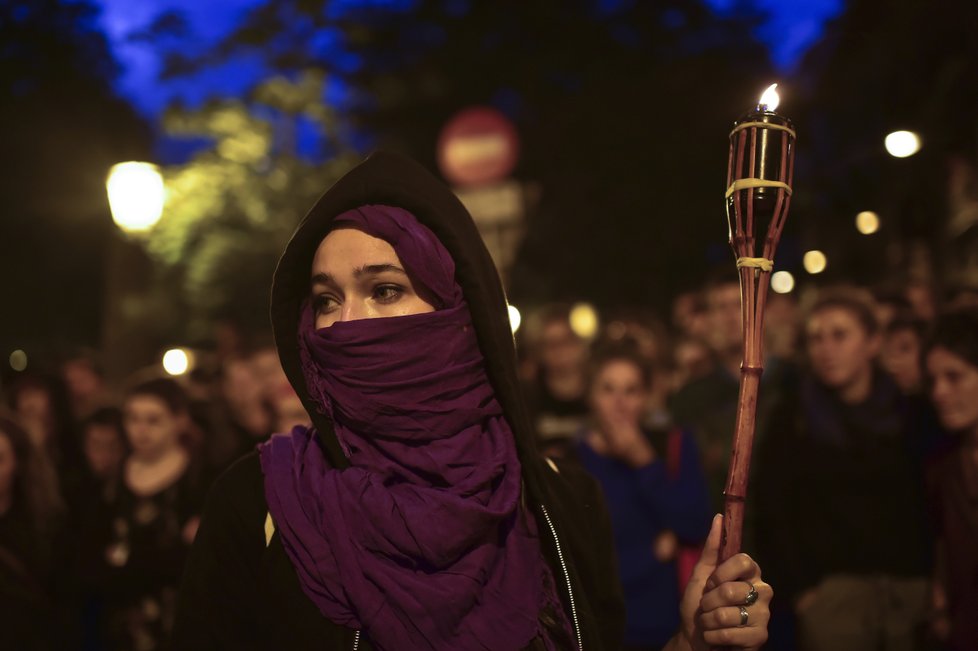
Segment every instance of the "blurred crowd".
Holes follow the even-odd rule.
[[[776,593],[767,648],[811,650],[978,649],[978,292],[966,288],[941,295],[924,282],[880,288],[832,287],[769,296],[765,314],[764,372],[759,396],[743,548],[757,560]],[[630,649],[658,649],[678,622],[675,601],[714,513],[721,512],[736,415],[743,344],[739,278],[735,273],[714,275],[701,288],[677,296],[668,321],[634,311],[605,314],[596,333],[579,327],[578,306],[552,305],[532,316],[519,334],[526,383],[545,453],[579,460],[602,484],[614,527],[628,616],[626,639]]]
[[[978,291],[940,295],[924,283],[874,290],[848,286],[769,296],[765,317],[765,353],[743,546],[758,561],[776,591],[768,649],[978,649],[978,313]],[[20,373],[4,390],[6,409],[0,413],[0,630],[16,649],[165,649],[181,573],[212,478],[273,433],[308,420],[271,347],[223,353],[178,379],[154,370],[136,375],[120,391],[108,385],[94,354],[80,353],[41,373]],[[523,378],[544,455],[582,465],[601,485],[610,510],[626,604],[628,650],[659,649],[678,626],[678,601],[715,513],[721,512],[739,389],[742,337],[739,277],[732,272],[676,297],[668,320],[636,309],[597,314],[579,305],[548,305],[529,315],[517,336]]]
[[[173,620],[181,572],[195,534],[210,481],[275,431],[287,431],[309,419],[281,368],[275,348],[259,349],[217,357],[178,379],[154,368],[138,373],[118,392],[108,385],[94,354],[82,352],[41,373],[21,373],[5,388],[6,410],[0,412],[0,628],[4,649],[152,650],[164,648]]]

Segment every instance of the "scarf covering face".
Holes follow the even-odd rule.
[[[365,206],[336,217],[335,224],[354,227],[391,243],[418,291],[437,309],[430,313],[338,323],[316,331],[313,311],[307,301],[300,316],[299,339],[303,371],[311,396],[330,419],[352,466],[341,471],[328,466],[312,431],[299,426],[289,435],[277,435],[259,449],[269,509],[304,591],[326,617],[340,625],[364,629],[375,646],[382,651],[452,649],[512,651],[526,647],[540,632],[540,609],[557,600],[541,587],[550,574],[543,562],[533,519],[520,510],[521,470],[512,433],[489,383],[468,308],[454,277],[454,261],[434,234],[405,210],[384,206]]]

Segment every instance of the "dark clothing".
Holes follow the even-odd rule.
[[[978,473],[971,448],[957,443],[933,459],[927,469],[927,483],[930,509],[938,540],[938,580],[945,588],[948,600],[948,615],[951,621],[950,649],[957,651],[978,649]]]
[[[876,372],[870,397],[860,405],[841,403],[835,393],[809,376],[802,380],[799,390],[786,394],[768,421],[768,431],[757,450],[758,471],[751,490],[757,515],[757,557],[771,583],[776,584],[787,603],[829,575],[921,577],[928,573],[930,552],[923,506],[922,473],[920,457],[921,439],[928,434],[915,428],[919,421],[914,406],[901,396],[891,379]]]
[[[703,458],[703,468],[707,478],[713,509],[717,512],[723,512],[723,498],[730,460],[739,394],[740,378],[731,376],[725,368],[719,366],[708,375],[691,381],[669,399],[669,408],[675,422],[690,429],[696,438]],[[787,360],[773,358],[766,360],[758,396],[754,443],[755,449],[760,445],[761,439],[770,428],[765,427],[766,420],[782,392],[791,390],[797,383],[797,367]],[[744,532],[743,550],[753,554],[753,541],[749,525]],[[752,510],[748,509],[745,517],[752,518]],[[756,471],[759,460],[752,464]]]
[[[57,648],[51,626],[55,613],[53,608],[50,582],[52,569],[51,556],[51,541],[37,532],[24,510],[14,506],[0,517],[0,647],[27,651],[38,651]]]
[[[526,384],[525,391],[537,433],[542,444],[567,442],[575,437],[585,423],[589,412],[587,402],[583,397],[567,400],[559,398],[551,393],[542,374],[531,383]]]
[[[182,651],[271,649],[310,650],[352,649],[356,633],[324,618],[303,592],[278,535],[273,535],[266,547],[265,525],[267,509],[257,453],[243,458],[214,484],[182,586],[174,647]],[[571,464],[561,464],[559,474],[551,471],[547,481],[554,498],[547,508],[555,527],[565,523],[557,532],[569,571],[585,649],[618,649],[623,615],[610,529],[600,492],[590,478]],[[566,579],[545,517],[536,511],[546,556],[567,610]],[[370,649],[369,641],[361,637],[359,649]]]
[[[201,513],[207,485],[203,471],[192,465],[171,485],[151,496],[137,496],[120,480],[115,495],[108,501],[101,499],[91,504],[85,528],[80,532],[77,578],[87,614],[97,620],[95,636],[104,641],[109,649],[163,649],[172,627],[179,581],[190,547],[185,538],[185,527]]]
[[[695,441],[690,434],[682,431],[678,468],[667,468],[666,433],[662,432],[659,445],[654,445],[657,456],[651,464],[641,468],[633,468],[616,459],[600,455],[584,442],[577,447],[582,465],[601,483],[611,517],[626,606],[626,644],[638,647],[663,647],[677,629],[680,623],[679,608],[680,595],[676,560],[659,561],[655,555],[655,543],[658,536],[670,530],[685,545],[701,545],[709,531],[711,520],[710,503]]]
[[[598,487],[588,476],[568,466],[557,473],[537,454],[529,413],[521,393],[505,299],[498,274],[472,220],[456,197],[422,167],[396,155],[377,153],[344,177],[320,199],[296,232],[276,270],[272,296],[272,322],[283,368],[312,418],[325,459],[334,469],[349,467],[329,419],[316,408],[303,376],[297,339],[301,304],[308,298],[312,257],[336,216],[363,205],[379,204],[400,207],[410,212],[439,238],[455,260],[457,280],[467,301],[490,383],[514,436],[521,465],[526,507],[536,519],[541,536],[541,553],[553,572],[565,611],[586,649],[619,649],[624,615],[609,522]],[[174,643],[181,651],[199,649],[349,649],[359,638],[359,649],[370,648],[367,638],[327,620],[302,592],[295,571],[276,534],[265,547],[264,525],[267,511],[260,467],[254,454],[239,462],[217,483],[208,504],[182,587]]]

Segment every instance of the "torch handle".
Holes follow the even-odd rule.
[[[724,495],[724,515],[719,555],[719,561],[723,562],[741,551],[744,511],[756,417],[756,408],[760,378],[764,368],[760,365],[748,366],[746,360],[742,367],[735,428],[730,463]]]

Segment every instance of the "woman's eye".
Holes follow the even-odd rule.
[[[313,298],[313,306],[315,313],[320,314],[330,312],[338,307],[338,302],[334,297],[327,295],[318,295]]]
[[[392,303],[399,299],[403,292],[402,288],[396,285],[380,285],[374,289],[374,297],[378,302],[385,303]]]

